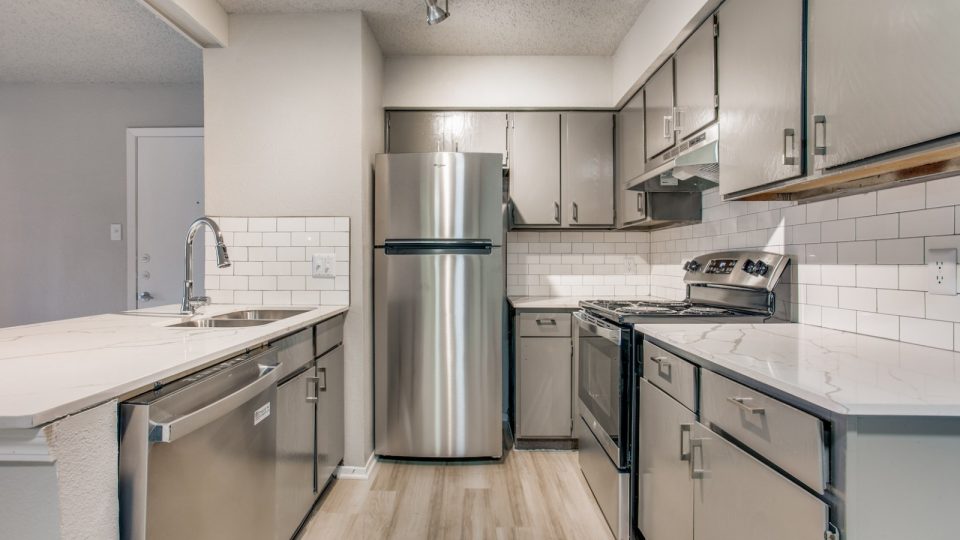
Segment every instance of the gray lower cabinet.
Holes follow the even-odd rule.
[[[716,28],[712,17],[697,29],[680,47],[674,55],[675,86],[676,107],[673,120],[674,128],[678,140],[683,140],[693,135],[717,119],[717,109],[715,36]]]
[[[566,112],[561,114],[561,171],[560,176],[562,212],[562,226],[567,227],[594,226],[614,226],[614,114],[606,112]]]
[[[313,427],[316,405],[314,374],[315,369],[312,360],[301,372],[278,387],[277,408],[277,465],[276,469],[277,485],[277,539],[291,538],[311,508],[317,496],[313,480],[314,466],[314,432]]]
[[[804,161],[803,146],[803,0],[728,0],[719,8],[718,17],[721,30],[718,39],[718,84],[721,97],[719,130],[720,168],[720,192],[724,195],[803,175]]]
[[[694,540],[693,520],[694,488],[689,466],[689,440],[691,427],[696,421],[696,414],[655,386],[645,380],[640,379],[639,431],[642,435],[639,440],[637,472],[637,525],[646,540]]]
[[[520,226],[553,227],[561,225],[560,150],[560,112],[516,112],[511,114],[510,135],[510,195],[512,203],[513,223]]]
[[[529,338],[522,338],[517,359],[518,425],[517,437],[552,438],[571,438],[572,392],[571,346],[569,338]]]
[[[780,540],[817,540],[825,538],[828,520],[828,508],[825,503],[701,424],[695,423],[691,440],[691,470],[694,477],[694,526],[696,540],[729,540],[735,538],[775,539]]]
[[[809,0],[809,46],[810,102],[808,123],[815,170],[830,168],[960,132],[960,100],[956,97],[960,83],[960,71],[957,67],[957,52],[960,48],[960,36],[955,27],[960,17],[960,2],[945,0]]]
[[[316,361],[317,394],[316,433],[316,471],[317,493],[321,492],[332,477],[343,458],[344,452],[344,349],[341,345],[320,356]]]

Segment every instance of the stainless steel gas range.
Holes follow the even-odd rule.
[[[789,264],[789,257],[780,254],[755,251],[729,251],[700,255],[683,264],[687,295],[684,301],[626,300],[593,300],[580,302],[581,310],[575,313],[579,409],[578,433],[581,469],[612,531],[618,539],[630,539],[632,498],[630,474],[632,455],[630,426],[635,425],[635,389],[642,368],[637,365],[642,338],[635,336],[632,325],[640,323],[743,323],[780,322],[790,319],[785,307],[790,305],[789,287],[776,287]]]

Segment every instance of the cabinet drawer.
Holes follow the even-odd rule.
[[[295,372],[314,359],[313,352],[313,338],[311,329],[307,328],[296,333],[283,338],[272,343],[270,346],[278,350],[279,374],[278,380],[282,380],[286,377]]]
[[[341,314],[319,324],[314,327],[314,355],[318,357],[329,351],[341,343],[343,338],[343,322],[344,318]]]
[[[682,359],[649,342],[643,342],[643,375],[646,380],[658,387],[692,411],[696,411],[696,377],[697,367],[693,364]]]
[[[704,422],[713,424],[760,455],[766,458],[818,492],[824,493],[827,474],[827,455],[825,450],[823,421],[773,398],[709,371],[703,369],[701,376],[702,397],[701,402],[701,417]]]
[[[519,336],[524,337],[567,337],[571,335],[571,317],[569,313],[523,313],[519,315]]]

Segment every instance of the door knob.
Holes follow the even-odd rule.
[[[142,301],[149,301],[154,299],[154,296],[150,293],[146,291],[139,293],[138,298]]]

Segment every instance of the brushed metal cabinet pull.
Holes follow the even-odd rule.
[[[752,407],[746,403],[752,400],[754,398],[735,397],[728,397],[727,401],[736,405],[748,413],[753,414],[761,415],[765,414],[765,409],[762,407]]]
[[[709,440],[709,438],[694,438],[692,437],[689,439],[690,443],[690,467],[691,477],[694,479],[702,479],[709,475],[709,471],[702,465],[703,461],[703,442]],[[697,467],[697,449],[699,449],[701,466]]]
[[[795,136],[795,131],[791,128],[786,128],[783,133],[783,165],[791,166],[796,164],[796,159],[794,154]],[[788,139],[790,140],[789,145],[788,144]],[[788,155],[788,149],[790,150]]]
[[[306,396],[305,400],[308,402],[318,402],[318,396],[317,394],[319,377],[310,376],[305,378],[306,384]],[[315,389],[312,395],[311,393],[311,388]]]
[[[680,459],[683,461],[689,461],[691,456],[691,450],[685,450],[689,445],[692,427],[692,424],[680,424]]]
[[[827,151],[826,140],[826,117],[823,115],[816,115],[814,118],[814,155],[826,155]],[[822,138],[822,145],[820,142]]]
[[[538,326],[542,326],[547,325],[556,326],[557,324],[556,320],[554,319],[536,319],[536,323]]]
[[[578,206],[576,202],[572,202],[572,219],[574,222],[578,222]]]
[[[327,391],[327,385],[326,368],[318,368],[318,375],[317,380],[320,381],[322,377],[322,383],[318,383],[318,392]]]
[[[673,120],[673,116],[665,115],[663,117],[663,139],[671,139],[673,132],[669,127],[669,123]]]
[[[555,221],[559,223],[560,221],[560,206],[559,202],[554,202],[555,212]]]
[[[673,111],[673,115],[674,131],[678,133],[683,132],[683,121],[682,114],[684,113],[683,109],[678,107],[674,107]]]

